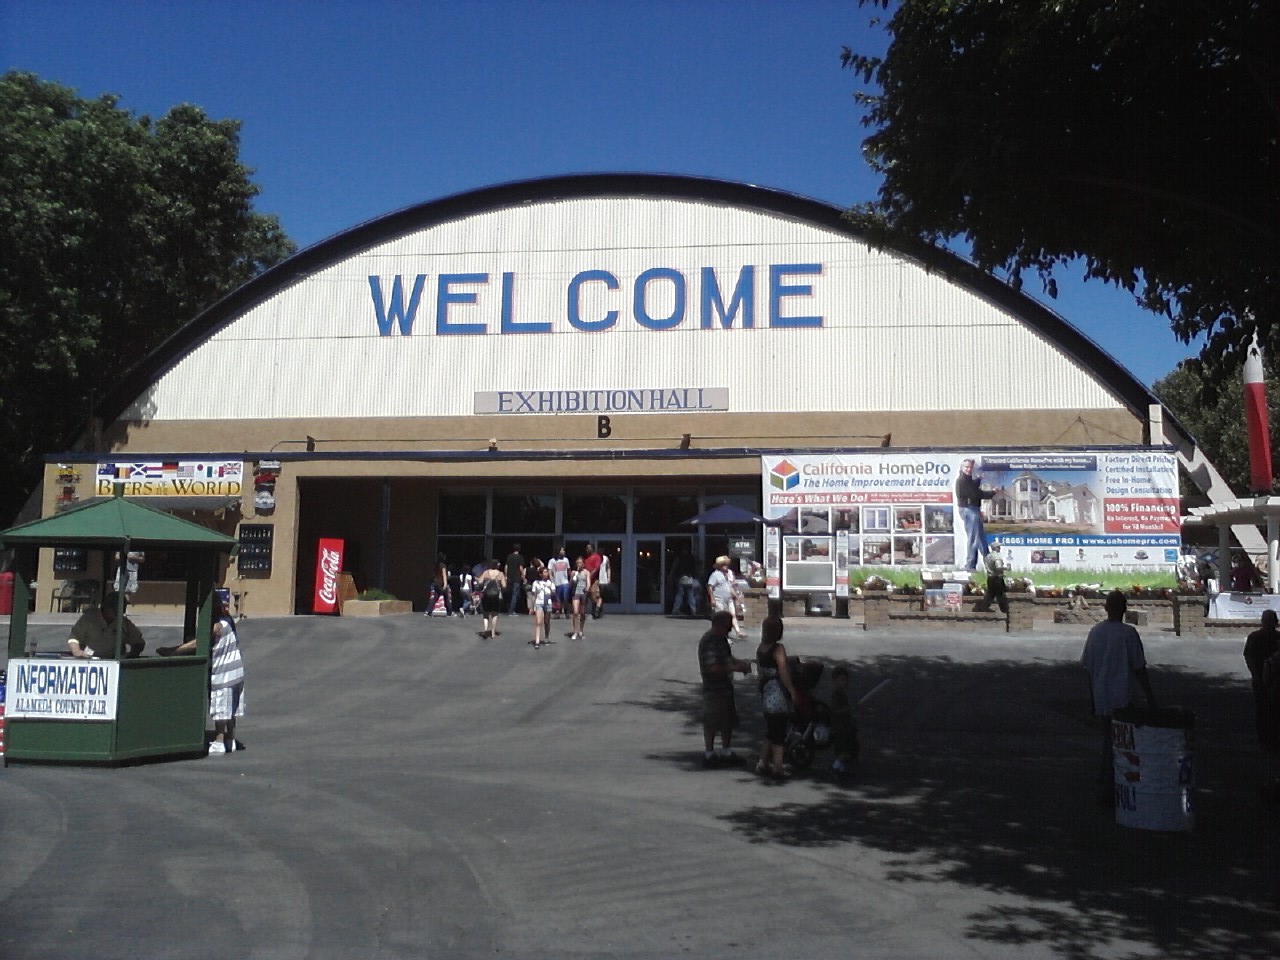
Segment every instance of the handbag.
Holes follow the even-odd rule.
[[[790,714],[791,706],[785,690],[777,677],[771,677],[764,685],[761,691],[763,709],[766,714]]]

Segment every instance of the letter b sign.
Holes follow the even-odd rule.
[[[610,422],[611,417],[602,415],[597,417],[597,439],[605,439],[611,436],[612,430]]]

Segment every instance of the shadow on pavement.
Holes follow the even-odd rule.
[[[1152,670],[1159,701],[1185,706],[1196,712],[1196,826],[1188,833],[1164,834],[1118,827],[1111,812],[1094,806],[1092,784],[1096,740],[1084,676],[1078,665],[1059,661],[957,663],[944,658],[882,656],[850,664],[854,697],[889,675],[896,681],[861,711],[863,761],[847,789],[813,773],[809,800],[796,802],[796,794],[770,792],[767,804],[725,813],[722,818],[753,842],[798,846],[857,845],[880,853],[891,881],[961,885],[981,891],[984,907],[967,916],[967,937],[1002,944],[1038,944],[1071,959],[1107,954],[1177,958],[1274,957],[1277,931],[1277,811],[1258,797],[1265,764],[1253,742],[1252,701],[1246,682],[1166,667]],[[695,685],[671,690],[647,705],[655,709],[683,713],[688,726],[699,726],[699,691]],[[745,722],[738,741],[754,751],[760,731],[753,685],[740,684],[738,706]],[[685,763],[687,755],[658,755],[651,758]],[[820,753],[815,771],[830,759]]]

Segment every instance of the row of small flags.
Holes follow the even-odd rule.
[[[98,465],[97,475],[99,479],[124,480],[161,479],[171,477],[182,479],[221,479],[225,477],[239,477],[243,471],[243,462],[202,463],[194,462],[148,462],[144,463],[106,463]]]

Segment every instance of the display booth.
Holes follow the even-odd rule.
[[[232,553],[236,543],[232,538],[120,497],[83,504],[52,517],[0,531],[0,547],[15,550],[14,591],[8,646],[7,742],[4,761],[111,765],[152,759],[202,755],[204,751],[212,609],[219,556]],[[63,654],[38,654],[27,640],[30,593],[40,548],[72,548],[103,551],[105,570],[112,555],[127,556],[130,550],[165,550],[184,559],[187,586],[182,636],[197,639],[195,655],[162,658],[153,655],[123,660],[124,594],[119,595],[115,621],[115,656],[86,659]]]

